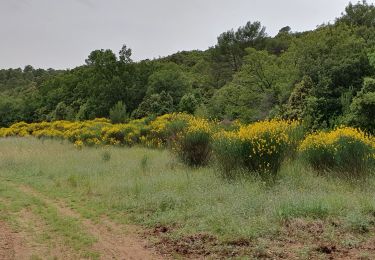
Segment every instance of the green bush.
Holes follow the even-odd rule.
[[[325,172],[329,171],[334,172],[351,177],[358,177],[373,171],[375,160],[375,145],[374,138],[357,129],[348,127],[344,127],[328,132],[320,132],[311,134],[304,140],[299,148],[300,154],[301,156],[311,167],[320,172]]]
[[[177,154],[181,160],[185,163],[190,166],[200,166],[208,164],[211,157],[212,151],[212,127],[209,121],[201,118],[192,118],[187,119],[187,123],[184,131],[179,133],[176,138],[173,149],[177,152]]]
[[[161,134],[163,135],[162,139],[167,141],[166,142],[167,147],[172,147],[173,143],[175,142],[178,135],[184,131],[184,128],[185,130],[187,126],[187,122],[184,120],[178,119],[173,121],[172,121],[167,124],[166,123],[165,131]]]
[[[249,175],[254,173],[264,178],[275,176],[278,172],[284,159],[289,156],[290,158],[294,155],[303,132],[299,123],[280,120],[267,121],[259,122],[245,126],[240,127],[239,131],[224,131],[216,135],[214,139],[213,146],[215,157],[221,173],[225,177],[234,177],[235,174],[244,172],[244,169]]]
[[[373,148],[359,140],[348,137],[341,137],[338,141],[338,148],[336,153],[334,157],[335,159],[335,163],[342,172],[346,172],[350,173],[351,172],[356,175],[366,172],[371,168],[372,168],[374,160],[371,156],[375,151]]]
[[[224,178],[230,179],[235,177],[241,171],[245,164],[244,159],[247,153],[244,148],[243,142],[239,139],[233,138],[234,139],[222,137],[217,137],[213,143],[213,151],[219,171]]]
[[[209,161],[211,157],[212,152],[211,147],[211,137],[209,133],[202,131],[196,131],[192,132],[188,132],[179,136],[176,141],[176,144],[174,148],[181,160],[185,163],[190,166],[201,166],[206,165]]]

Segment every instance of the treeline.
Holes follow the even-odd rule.
[[[356,4],[349,4],[342,15],[332,24],[323,24],[313,31],[301,32],[294,32],[287,26],[281,29],[275,37],[268,36],[264,27],[258,22],[248,22],[245,26],[222,33],[218,38],[217,44],[205,51],[184,51],[159,59],[133,62],[131,58],[132,51],[124,45],[117,55],[110,50],[95,50],[89,56],[84,65],[71,70],[62,71],[35,69],[30,66],[20,69],[0,70],[0,126],[7,126],[16,121],[31,122],[45,120],[82,120],[100,117],[110,117],[117,121],[158,115],[179,111],[198,115],[202,117],[233,120],[238,119],[247,123],[267,118],[278,117],[292,119],[302,119],[307,126],[313,129],[328,128],[343,124],[355,126],[374,133],[375,129],[375,6],[364,1]]]

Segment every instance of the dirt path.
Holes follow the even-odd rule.
[[[47,225],[39,216],[34,214],[27,207],[17,214],[18,225],[17,232],[13,232],[14,242],[14,247],[15,255],[14,259],[39,259],[43,257],[42,259],[79,259],[79,254],[69,247],[58,237],[54,237],[52,241],[48,241],[52,244],[45,243],[46,241],[42,242],[34,238],[41,237],[49,232],[46,229]]]
[[[17,232],[9,227],[9,225],[1,221],[0,222],[0,260],[6,260],[31,259],[35,255],[42,253],[41,247],[36,246],[32,249],[27,237],[23,232]],[[43,253],[47,252],[43,250]]]
[[[137,228],[132,226],[124,226],[113,222],[106,218],[105,218],[99,223],[95,223],[88,219],[83,218],[81,215],[70,208],[63,203],[49,199],[40,193],[27,186],[21,186],[17,188],[25,193],[38,198],[43,201],[48,205],[55,207],[61,215],[79,219],[83,224],[82,228],[89,234],[90,234],[98,240],[93,247],[94,250],[100,253],[100,259],[166,259],[166,257],[159,256],[152,248],[148,248],[146,242],[137,237]],[[11,236],[7,232],[3,232],[0,228],[0,240],[6,242],[0,242],[0,259],[11,259],[15,252],[13,244],[14,242]],[[9,255],[9,257],[2,258],[2,253],[6,256]],[[6,250],[1,250],[3,249],[10,248]],[[8,231],[5,228],[4,231]]]
[[[0,259],[14,259],[15,257],[15,253],[14,238],[13,234],[6,224],[5,223],[0,221]]]

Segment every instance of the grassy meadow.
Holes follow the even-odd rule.
[[[333,174],[320,175],[298,160],[284,162],[277,177],[270,183],[260,178],[248,177],[229,180],[223,179],[214,163],[198,168],[192,168],[184,165],[168,150],[137,147],[127,148],[112,146],[76,148],[67,141],[36,139],[32,137],[0,138],[0,217],[16,226],[20,225],[14,216],[26,207],[46,221],[49,228],[43,236],[46,240],[46,234],[54,234],[81,256],[91,258],[99,256],[89,248],[94,239],[83,232],[79,232],[79,223],[73,219],[59,217],[55,210],[24,194],[18,187],[29,187],[51,199],[61,201],[84,216],[99,223],[104,216],[123,224],[135,224],[143,227],[144,234],[158,250],[173,256],[201,257],[205,256],[220,257],[232,257],[249,256],[263,258],[323,258],[328,254],[339,256],[369,257],[375,252],[365,244],[372,242],[375,232],[375,178],[371,175],[365,178],[355,179],[339,178]]]
[[[81,65],[67,69],[42,69],[27,65],[23,68],[0,69],[0,260],[83,259],[315,259],[375,259],[375,5],[363,0],[347,5],[339,17],[323,22],[313,30],[299,31],[289,26],[284,26],[270,36],[260,21],[252,21],[218,35],[216,43],[205,50],[180,51],[163,57],[133,61],[131,48],[124,43],[117,55],[112,49],[94,49]],[[116,12],[110,12],[116,25],[112,29],[120,28],[122,16],[116,17]],[[299,5],[286,6],[296,14],[306,12]],[[325,5],[315,3],[314,10],[333,8],[335,4]],[[185,7],[181,18],[192,20]],[[146,4],[142,9],[142,20],[148,15]],[[50,8],[42,13],[54,17],[49,12],[57,8]],[[111,10],[110,0],[102,11]],[[269,0],[267,11],[275,7]],[[225,21],[216,10],[213,15]]]

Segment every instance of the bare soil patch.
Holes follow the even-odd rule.
[[[133,226],[124,226],[113,222],[104,216],[100,223],[95,223],[88,219],[84,218],[77,212],[76,212],[67,206],[61,201],[57,202],[45,197],[45,196],[27,186],[20,186],[19,189],[26,193],[34,196],[42,200],[47,204],[51,205],[57,208],[58,212],[63,215],[79,219],[82,222],[84,230],[95,237],[97,241],[94,245],[93,249],[101,254],[101,259],[166,259],[166,257],[162,257],[155,252],[149,245],[138,236],[139,230]]]
[[[13,233],[9,228],[4,222],[0,221],[0,259],[15,259],[15,239]]]
[[[172,238],[167,234],[174,228],[161,226],[152,231],[144,235],[157,237],[156,247],[162,254],[179,255],[189,259],[204,259],[202,258],[225,259],[244,256],[256,259],[353,259],[375,259],[375,228],[369,230],[368,234],[362,237],[363,240],[353,245],[342,243],[355,235],[342,228],[338,222],[332,223],[318,220],[314,221],[308,221],[301,219],[295,219],[285,223],[280,233],[276,236],[257,239],[241,239],[225,242],[220,241],[212,235],[202,233],[178,238]],[[336,228],[333,237],[327,237],[325,233],[330,228],[330,224]],[[362,236],[357,233],[357,238]]]
[[[34,257],[38,257],[52,259],[79,259],[80,257],[75,251],[65,245],[61,239],[57,237],[53,237],[49,240],[40,241],[41,237],[49,232],[46,228],[47,226],[45,222],[38,216],[34,214],[26,208],[20,212],[18,217],[18,221],[20,225],[20,231],[16,234],[20,243],[15,244],[16,259],[31,259],[34,255]]]

